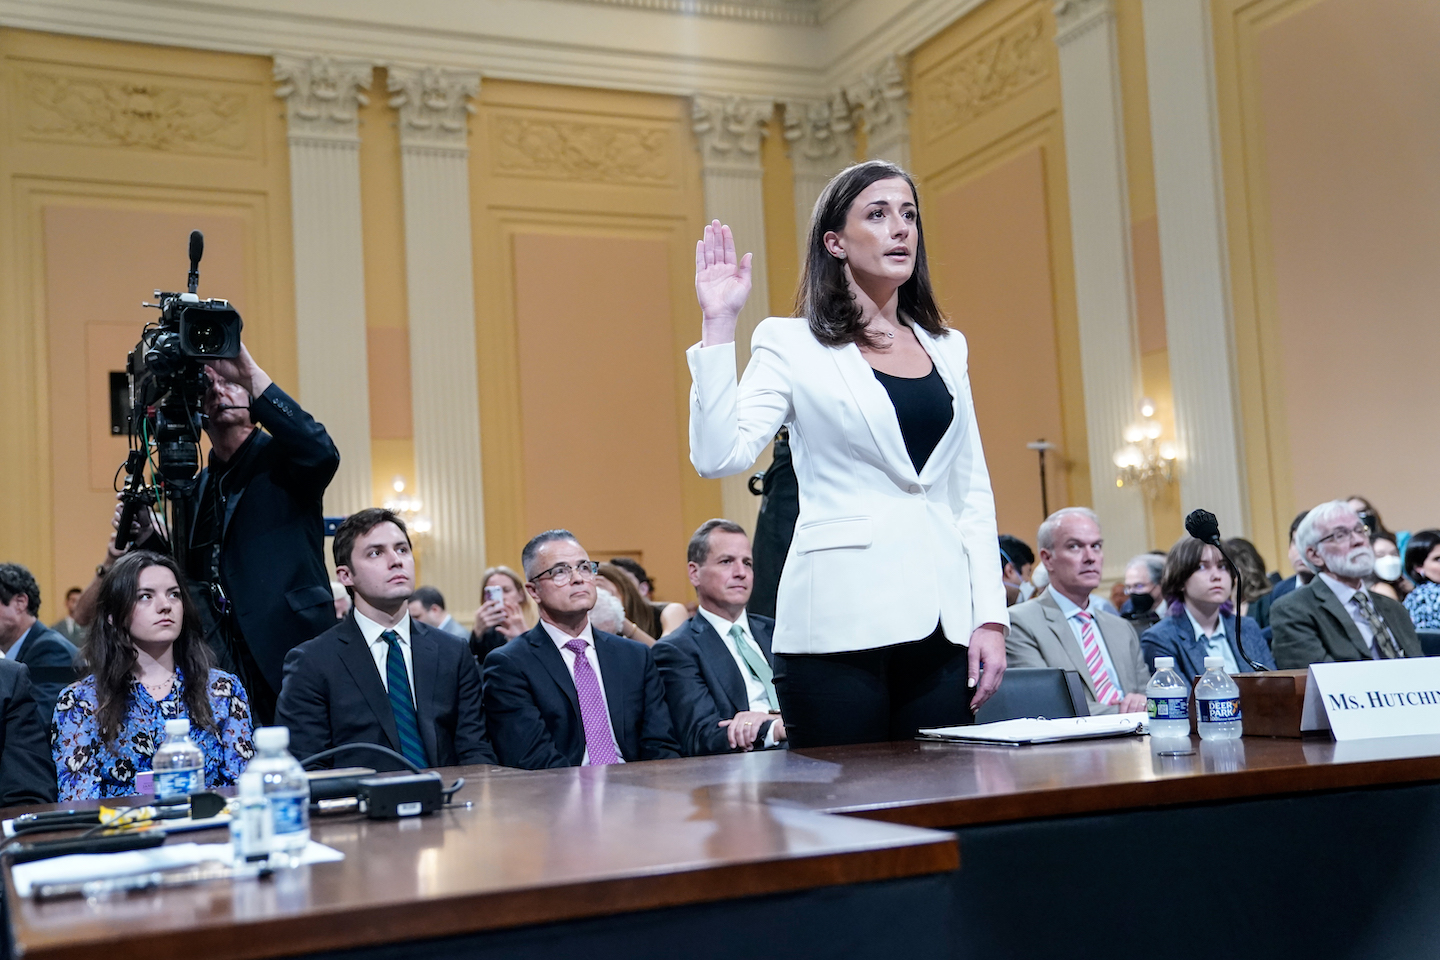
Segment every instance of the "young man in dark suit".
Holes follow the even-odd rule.
[[[687,548],[689,579],[696,590],[699,608],[695,616],[661,639],[653,648],[683,754],[696,756],[773,747],[787,740],[774,689],[771,644],[774,622],[769,618],[745,612],[754,584],[751,545],[743,528],[729,520],[711,519],[696,531]]]
[[[571,532],[553,529],[534,537],[521,552],[527,591],[539,606],[540,624],[487,655],[484,666],[485,709],[496,752],[502,764],[527,769],[619,763],[679,756],[659,675],[650,647],[592,628],[588,616],[596,601],[596,566]]]
[[[47,730],[61,689],[76,679],[74,663],[78,648],[57,632],[36,619],[40,609],[40,594],[38,584],[27,568],[17,564],[0,564],[0,650],[6,658],[25,665],[29,670],[29,679],[42,722]]]
[[[497,762],[486,735],[479,672],[464,641],[410,618],[408,604],[414,589],[414,560],[404,523],[391,511],[372,507],[346,518],[335,534],[333,548],[338,580],[350,591],[354,604],[351,613],[336,626],[291,651],[285,658],[284,679],[276,711],[277,722],[291,729],[290,750],[301,759],[331,747],[358,742],[379,744],[400,753],[418,767],[438,767]],[[399,769],[397,762],[358,752],[344,759],[380,769]]]

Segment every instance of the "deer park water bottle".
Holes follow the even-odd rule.
[[[309,841],[309,783],[301,765],[289,752],[289,729],[282,726],[256,728],[254,738],[257,754],[247,766],[246,773],[257,772],[262,776],[265,796],[270,805],[273,822],[273,861],[277,865],[297,865]]]
[[[1174,668],[1174,659],[1170,657],[1156,657],[1155,662],[1156,671],[1146,687],[1148,726],[1152,738],[1181,738],[1188,739],[1190,731],[1189,716],[1189,684]]]
[[[1223,659],[1219,657],[1206,657],[1204,663],[1207,672],[1195,685],[1198,718],[1197,728],[1202,740],[1222,740],[1237,739],[1242,736],[1242,718],[1239,697],[1239,690],[1233,679],[1225,672]]]
[[[165,720],[165,740],[152,758],[153,779],[156,798],[162,800],[182,797],[201,792],[205,789],[202,753],[189,737],[190,725],[187,718]]]

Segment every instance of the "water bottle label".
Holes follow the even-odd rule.
[[[1189,702],[1188,697],[1149,697],[1147,701],[1147,712],[1150,720],[1189,720],[1188,706]]]
[[[1204,699],[1197,701],[1200,722],[1221,722],[1238,721],[1242,719],[1240,702],[1237,698]]]
[[[153,780],[156,797],[160,799],[167,799],[201,792],[204,788],[202,771],[198,768],[187,770],[162,771],[153,773]]]
[[[277,836],[299,832],[307,827],[308,797],[303,795],[292,797],[273,796],[269,798],[272,807],[274,824],[274,831]]]

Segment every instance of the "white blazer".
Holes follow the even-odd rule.
[[[692,373],[690,431],[691,461],[703,477],[716,478],[747,470],[783,423],[790,426],[790,444],[799,485],[799,518],[778,591],[773,651],[785,654],[820,654],[868,649],[924,639],[940,622],[949,641],[966,645],[974,628],[988,622],[1008,627],[992,492],[973,410],[967,367],[968,344],[957,330],[939,339],[913,328],[953,398],[953,421],[918,476],[907,452],[892,401],[855,344],[831,348],[815,340],[805,319],[770,317],[755,328],[750,362],[737,386],[734,344],[691,347],[686,354]]]

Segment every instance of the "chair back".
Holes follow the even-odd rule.
[[[1417,634],[1421,644],[1424,655],[1428,657],[1440,656],[1440,630],[1417,630]]]
[[[1077,672],[1053,668],[1011,668],[1006,670],[998,690],[978,711],[975,717],[977,724],[1011,719],[1040,717],[1052,719],[1088,716],[1089,712],[1085,697],[1083,684]]]

